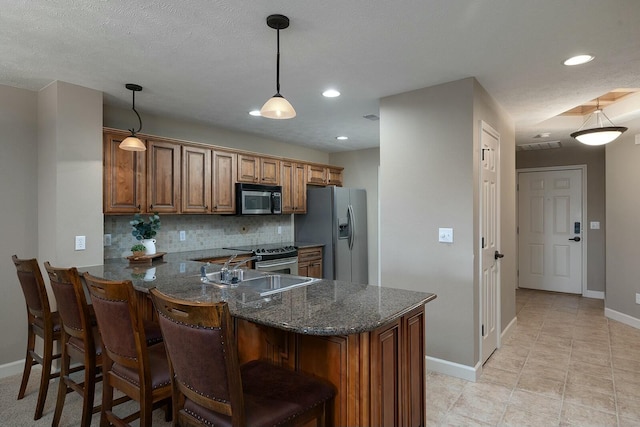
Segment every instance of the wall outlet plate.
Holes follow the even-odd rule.
[[[181,241],[185,241],[186,239],[186,232],[184,230],[180,230],[182,231],[179,231],[179,240]]]
[[[451,228],[439,228],[438,234],[439,238],[438,242],[449,243],[453,243],[453,229]]]
[[[86,236],[75,236],[75,250],[78,251],[85,250],[86,248]]]
[[[112,242],[112,235],[110,234],[104,234],[103,239],[103,246],[108,247],[106,246],[111,246]]]

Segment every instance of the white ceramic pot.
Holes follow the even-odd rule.
[[[140,242],[145,246],[146,250],[146,255],[152,255],[156,254],[156,249],[155,242],[156,244],[156,239],[144,239]]]

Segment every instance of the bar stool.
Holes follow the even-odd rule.
[[[36,259],[20,259],[14,254],[12,258],[17,270],[17,275],[26,301],[28,321],[28,335],[24,369],[18,397],[18,401],[24,397],[32,366],[37,363],[43,366],[34,419],[35,420],[41,419],[50,380],[59,377],[60,373],[51,373],[51,367],[52,361],[61,357],[61,353],[53,354],[54,342],[61,340],[61,325],[58,311],[51,311],[47,292],[40,268]],[[44,343],[42,356],[35,351],[35,342],[36,336],[41,337]]]
[[[331,425],[333,421],[333,402],[336,392],[333,386],[319,379],[262,361],[251,361],[239,367],[236,341],[232,328],[232,322],[227,303],[195,303],[178,300],[163,294],[156,289],[151,289],[171,367],[174,419],[181,426],[294,426],[305,425],[314,419],[317,426]]]
[[[112,281],[103,279],[84,273],[83,277],[91,295],[92,302],[100,330],[103,344],[103,375],[101,425],[124,425],[135,419],[140,418],[140,426],[151,426],[153,408],[171,404],[171,388],[169,368],[164,342],[148,345],[145,330],[145,323],[137,309],[137,295],[130,280]],[[140,410],[122,418],[117,416],[113,411],[114,399],[114,388],[140,403]],[[169,419],[171,413],[167,411],[164,418]]]

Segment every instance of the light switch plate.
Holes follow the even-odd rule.
[[[180,230],[182,231],[179,231],[179,240],[181,241],[185,241],[186,239],[186,232],[184,230]]]
[[[112,235],[110,234],[104,234],[103,239],[103,246],[108,247],[106,246],[111,246],[112,242]]]
[[[439,228],[439,233],[438,231],[439,238],[439,242],[448,243],[453,243],[453,229],[451,228]]]
[[[590,224],[590,229],[600,229],[600,222],[598,221],[591,221]]]

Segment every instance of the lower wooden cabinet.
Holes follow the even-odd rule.
[[[298,250],[298,275],[306,277],[323,278],[323,260],[322,245],[317,247],[312,247],[302,248]]]
[[[249,322],[235,318],[236,333],[241,363],[257,358],[266,358],[274,363],[326,379],[336,387],[334,426],[426,426],[425,399],[426,370],[425,366],[424,311],[423,306],[410,311],[390,324],[384,325],[373,331],[339,336],[324,336],[299,334]]]

